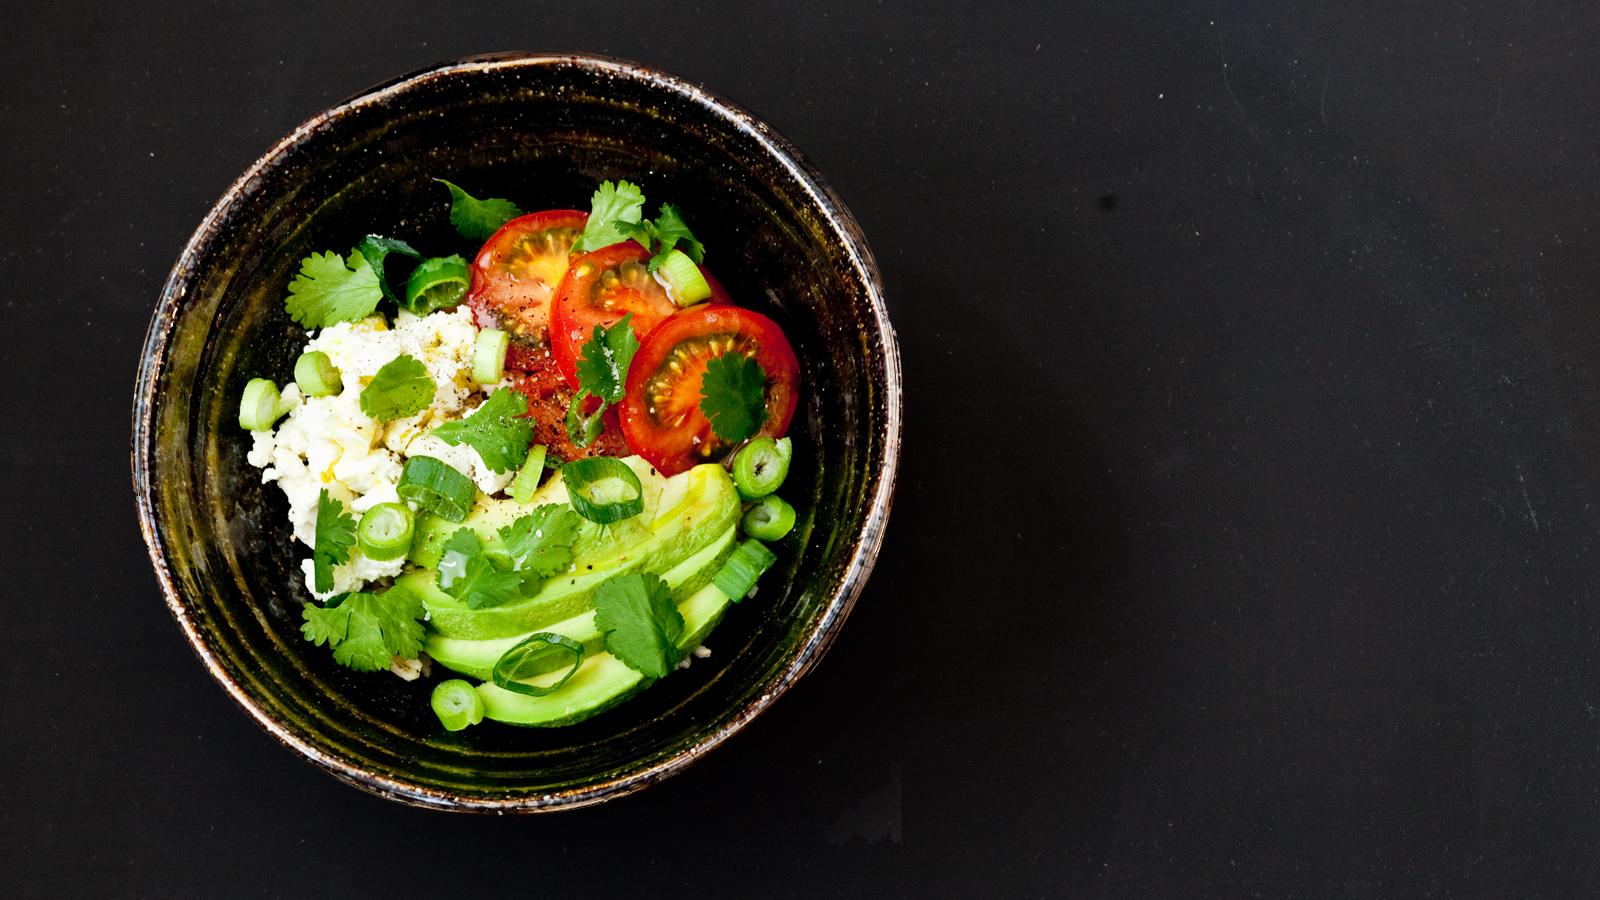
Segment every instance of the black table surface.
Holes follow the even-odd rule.
[[[1600,7],[1579,4],[983,3],[636,3],[107,4],[75,1],[11,11],[0,31],[0,200],[1,430],[0,892],[42,896],[242,894],[652,896],[1595,896],[1600,880],[1600,623],[1595,564],[1600,515],[1600,221]],[[682,776],[618,803],[556,816],[506,819],[441,815],[386,802],[339,784],[281,747],[231,704],[186,646],[161,600],[136,529],[127,463],[132,380],[151,307],[180,246],[232,177],[303,118],[369,85],[447,58],[497,49],[584,49],[654,63],[750,106],[807,151],[860,219],[880,259],[905,358],[908,426],[896,510],[876,573],[826,663],[745,732]]]

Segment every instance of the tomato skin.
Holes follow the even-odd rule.
[[[783,437],[792,419],[798,401],[799,363],[780,326],[762,314],[724,303],[699,305],[679,312],[656,327],[644,340],[630,367],[620,413],[622,432],[630,448],[666,475],[677,474],[701,463],[718,461],[735,446],[716,437],[706,416],[699,408],[699,394],[706,361],[730,350],[714,346],[709,339],[731,340],[739,352],[751,353],[767,375],[767,418],[759,434]],[[681,371],[674,373],[667,363],[678,360]],[[658,403],[649,396],[652,392],[664,400]]]
[[[596,325],[610,327],[632,312],[631,326],[636,337],[642,341],[663,321],[679,310],[652,275],[642,274],[636,284],[619,286],[608,291],[603,282],[608,272],[621,273],[626,265],[637,277],[653,254],[635,241],[629,240],[598,249],[573,260],[552,301],[550,335],[551,350],[562,373],[573,387],[578,387],[577,362]],[[725,290],[709,273],[704,273],[713,291],[709,303],[731,303]]]
[[[465,301],[473,310],[479,328],[500,328],[511,333],[513,340],[507,363],[517,368],[528,368],[527,350],[540,347],[547,339],[550,301],[567,270],[570,259],[570,245],[587,222],[587,212],[557,209],[522,215],[506,222],[482,247],[472,262],[472,285]]]

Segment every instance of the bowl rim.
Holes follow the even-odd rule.
[[[166,602],[196,654],[230,697],[272,736],[336,778],[379,796],[426,808],[478,812],[547,812],[589,806],[632,793],[685,769],[740,730],[785,693],[821,659],[856,602],[878,557],[896,483],[902,437],[903,393],[899,349],[885,303],[880,272],[856,220],[798,148],[745,108],[681,77],[623,59],[589,53],[512,51],[469,56],[436,64],[371,87],[308,118],[270,148],[229,185],[188,240],[166,280],[146,333],[134,393],[131,469],[141,533]],[[488,72],[545,67],[571,67],[642,82],[677,93],[753,140],[793,178],[844,248],[857,279],[864,286],[883,357],[885,421],[872,429],[885,442],[865,521],[841,581],[793,660],[761,693],[737,709],[723,724],[667,757],[640,768],[629,768],[593,783],[543,794],[496,798],[452,793],[400,778],[381,775],[324,750],[272,717],[228,674],[178,592],[159,529],[152,482],[156,393],[166,363],[169,343],[197,261],[207,254],[235,207],[261,175],[297,149],[312,134],[332,122],[436,80]]]

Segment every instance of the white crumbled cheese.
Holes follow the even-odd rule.
[[[488,494],[504,489],[515,473],[492,473],[475,450],[465,445],[453,447],[428,434],[435,425],[464,416],[479,389],[470,379],[471,359],[477,335],[468,307],[420,317],[401,311],[392,328],[380,316],[324,327],[304,348],[325,352],[344,380],[341,394],[306,398],[292,382],[282,393],[291,410],[274,431],[255,431],[247,462],[262,469],[263,482],[276,482],[288,500],[294,537],[309,546],[314,545],[317,499],[324,488],[357,516],[379,503],[397,501],[396,486],[406,457],[422,454],[436,456],[469,476]],[[417,415],[388,423],[375,422],[361,410],[359,396],[378,370],[403,353],[422,361],[437,386],[432,403]],[[368,582],[399,575],[404,559],[382,562],[369,559],[356,550],[348,563],[333,567],[334,589],[326,593],[314,592],[311,560],[303,561],[308,586],[319,599],[363,588]]]
[[[703,645],[698,645],[692,652],[694,657],[698,659],[704,659],[710,657],[712,651],[707,647]]]

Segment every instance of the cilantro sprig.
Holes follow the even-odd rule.
[[[465,442],[472,446],[490,469],[496,472],[513,471],[525,461],[532,438],[532,420],[527,418],[528,408],[526,397],[518,391],[502,387],[495,390],[488,400],[469,416],[437,426],[432,432],[447,444],[456,445]]]
[[[704,263],[704,248],[702,243],[696,239],[676,207],[663,202],[656,218],[635,223],[625,223],[619,226],[623,232],[653,254],[647,265],[648,272],[655,273],[675,248],[680,250],[697,264]]]
[[[607,408],[623,399],[628,368],[640,345],[631,327],[632,313],[628,313],[610,328],[596,324],[591,339],[585,344],[576,367],[579,380],[579,390],[569,407],[566,423],[568,436],[575,446],[584,447],[591,443],[603,429],[602,417]],[[583,408],[590,398],[597,398],[602,402],[592,413],[584,415]]]
[[[767,413],[765,394],[766,373],[754,358],[740,353],[725,353],[708,361],[702,380],[700,408],[709,420],[715,435],[721,440],[734,443],[753,437],[764,424]]]
[[[652,678],[665,677],[681,659],[676,642],[683,632],[684,620],[674,605],[667,584],[656,575],[645,573],[629,573],[610,578],[597,587],[595,595],[595,624],[604,635],[606,649],[630,667]]]
[[[386,422],[414,415],[428,406],[435,396],[436,384],[422,362],[411,356],[403,354],[381,367],[359,396],[361,410],[375,420]]]
[[[443,179],[435,179],[449,190],[452,200],[449,216],[451,222],[462,236],[470,240],[483,241],[500,229],[506,222],[523,214],[515,204],[508,200],[497,198],[477,199],[456,185]]]
[[[358,320],[372,314],[383,295],[379,277],[365,256],[357,250],[346,257],[333,252],[313,253],[301,260],[299,272],[289,284],[284,307],[292,319],[307,329],[321,328],[335,323]]]
[[[356,252],[361,254],[375,274],[382,296],[399,305],[402,301],[388,283],[385,272],[385,261],[388,254],[395,253],[414,259],[421,259],[423,255],[405,241],[368,234],[356,248]]]
[[[424,612],[421,600],[405,589],[396,587],[379,594],[364,592],[341,595],[322,607],[309,603],[303,609],[302,635],[317,645],[329,645],[332,649],[335,661],[358,671],[375,671],[388,668],[394,658],[413,659],[421,652],[424,631],[421,622]]]
[[[437,568],[439,588],[474,609],[499,606],[518,596],[531,596],[550,577],[567,569],[572,561],[572,548],[579,535],[581,519],[569,506],[555,504],[543,504],[497,531],[498,542],[487,544],[470,528],[459,528],[446,542]]]
[[[602,182],[591,197],[591,210],[584,230],[571,249],[574,254],[588,252],[626,240],[630,236],[623,230],[626,226],[641,222],[645,199],[639,187],[625,180]]]
[[[315,591],[320,594],[332,591],[334,583],[332,572],[333,566],[347,562],[356,540],[356,519],[345,512],[344,504],[330,495],[324,487],[319,493],[313,547],[313,576]]]

